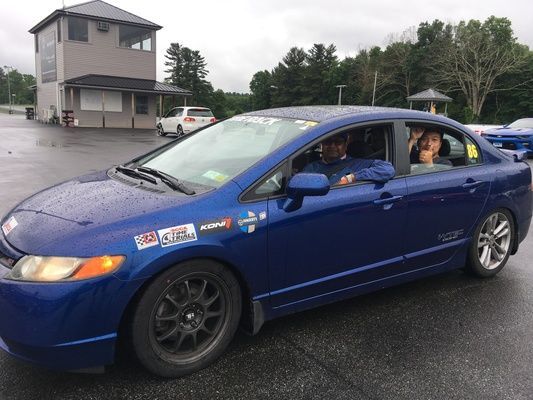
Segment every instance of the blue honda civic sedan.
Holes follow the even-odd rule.
[[[487,130],[480,135],[488,140],[494,147],[505,149],[526,151],[529,155],[533,155],[533,118],[522,118],[500,128],[498,128]]]
[[[314,106],[265,110],[232,117],[178,139],[128,163],[67,181],[38,193],[19,204],[2,219],[0,241],[0,347],[16,357],[54,369],[95,371],[114,362],[117,345],[123,343],[151,373],[174,378],[206,367],[224,352],[239,325],[254,335],[267,320],[445,271],[462,268],[480,277],[491,277],[501,270],[527,234],[532,214],[532,173],[521,154],[501,151],[450,119],[416,111],[354,106]]]

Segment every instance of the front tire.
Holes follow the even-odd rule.
[[[194,260],[179,264],[162,273],[148,286],[142,295],[133,314],[131,335],[134,351],[143,366],[153,373],[163,377],[178,377],[192,373],[208,366],[222,354],[235,334],[241,316],[241,293],[239,285],[232,273],[220,264],[210,260]]]
[[[502,209],[498,209],[493,211],[480,222],[473,236],[470,246],[466,266],[468,271],[480,277],[491,277],[497,274],[505,265],[509,257],[512,250],[513,240],[515,236],[515,228],[512,216],[508,210]]]
[[[157,134],[160,136],[166,136],[166,134],[163,127],[162,128],[162,124],[158,124],[157,127]]]

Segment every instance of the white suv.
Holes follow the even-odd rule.
[[[213,114],[209,108],[199,107],[175,107],[166,113],[164,117],[161,118],[156,127],[158,135],[163,136],[172,133],[182,136],[208,124],[215,122],[216,120]]]

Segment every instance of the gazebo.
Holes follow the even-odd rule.
[[[406,98],[410,103],[410,109],[412,109],[412,102],[422,102],[429,103],[428,111],[433,112],[436,106],[436,103],[443,102],[445,103],[445,108],[444,115],[447,115],[447,103],[453,101],[451,98],[441,93],[434,89],[430,88],[428,89],[410,96]]]

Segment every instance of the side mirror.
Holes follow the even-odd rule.
[[[515,162],[520,162],[529,160],[528,159],[528,154],[527,150],[517,150],[513,155],[514,159],[515,157]]]
[[[325,175],[316,173],[299,173],[292,177],[288,184],[286,191],[288,197],[283,207],[284,210],[288,212],[296,210],[300,208],[305,196],[322,196],[328,193],[330,189],[330,184],[327,177]]]
[[[498,149],[508,155],[513,157],[516,163],[517,162],[527,161],[528,157],[528,153],[527,150],[521,150],[523,149],[518,150],[500,149]]]

